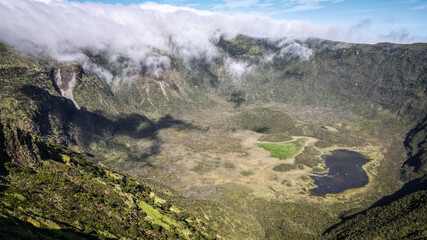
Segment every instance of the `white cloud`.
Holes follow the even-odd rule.
[[[286,53],[291,55],[295,57],[299,57],[302,61],[307,61],[313,53],[313,50],[309,48],[306,44],[297,42],[297,41],[290,39],[284,39],[277,44],[281,49],[280,54],[282,54]]]
[[[196,13],[200,15],[204,15],[209,16],[207,15],[212,15],[212,12],[208,11],[203,11],[188,7],[176,6],[168,4],[160,4],[153,2],[145,2],[145,3],[138,5],[142,8],[141,9],[158,11],[164,13],[172,13],[178,11],[188,11]]]
[[[235,81],[240,79],[243,78],[241,77],[250,73],[253,67],[249,65],[250,64],[244,61],[236,61],[230,58],[228,58],[225,63],[226,70],[230,73]]]
[[[163,76],[164,72],[170,69],[171,65],[169,57],[165,56],[149,56],[145,61],[145,65],[148,69],[148,73],[154,78],[158,80],[160,80]]]
[[[379,42],[384,40],[402,42],[409,42],[413,40],[407,35],[392,33],[379,36],[366,35],[363,28],[344,28],[337,25],[333,26],[313,24],[307,21],[285,20],[277,20],[266,16],[258,15],[239,14],[231,15],[197,10],[186,7],[178,7],[153,3],[126,6],[87,2],[83,3],[63,1],[51,1],[47,4],[31,0],[0,0],[0,40],[20,50],[35,53],[46,53],[65,61],[74,60],[83,58],[82,50],[89,49],[94,52],[103,52],[107,51],[114,56],[124,56],[130,59],[132,65],[149,64],[146,59],[159,51],[167,55],[177,55],[188,60],[192,58],[204,58],[211,59],[219,54],[215,43],[221,35],[230,38],[242,34],[254,37],[273,38],[304,39],[308,37],[316,37],[339,41],[358,42]],[[293,1],[300,3],[313,3],[321,1]]]
[[[221,3],[213,4],[213,9],[217,10],[220,9],[226,9],[233,10],[238,9],[253,8],[253,10],[267,10],[272,11],[271,7],[274,6],[273,1],[269,0],[222,0]],[[286,9],[281,12],[291,12],[311,10],[322,8],[324,7],[321,3],[336,3],[344,1],[342,0],[284,0],[278,1],[278,5],[282,4]]]

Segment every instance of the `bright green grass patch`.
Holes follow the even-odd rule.
[[[270,157],[274,157],[279,159],[282,160],[296,156],[301,150],[305,143],[308,139],[306,138],[301,138],[297,140],[298,141],[283,143],[261,143],[256,146],[261,147],[270,152]]]
[[[161,226],[168,230],[170,229],[170,225],[174,225],[178,227],[179,225],[174,221],[168,217],[161,214],[158,210],[154,208],[150,205],[142,201],[141,201],[137,203],[139,204],[138,205],[147,215],[147,217],[146,218],[151,221],[151,222]]]
[[[175,227],[177,231],[181,232],[185,237],[186,239],[190,239],[189,235],[190,236],[191,232],[184,229],[173,219],[165,215],[164,215],[150,205],[142,201],[138,202],[138,205],[147,215],[146,219],[155,224],[159,225],[168,230],[170,230],[171,226]]]

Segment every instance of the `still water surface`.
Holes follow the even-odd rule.
[[[328,170],[328,173],[311,176],[314,179],[315,183],[318,187],[310,191],[316,195],[323,195],[329,193],[339,193],[345,190],[365,186],[368,182],[368,178],[365,172],[361,167],[368,162],[368,159],[359,153],[346,150],[338,150],[329,155],[322,156]]]

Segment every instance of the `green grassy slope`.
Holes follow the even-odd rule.
[[[11,239],[59,238],[64,239],[116,239],[120,238],[141,239],[215,239],[215,234],[209,230],[201,220],[195,218],[173,206],[168,202],[156,197],[150,188],[133,179],[100,165],[89,162],[82,155],[60,145],[46,143],[20,130],[5,124],[0,124],[1,173],[0,210],[1,233],[0,237]]]

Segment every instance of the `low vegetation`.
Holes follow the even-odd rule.
[[[322,161],[320,157],[320,152],[313,147],[309,146],[307,148],[306,146],[304,150],[302,153],[295,157],[295,162],[296,164],[300,164],[313,168],[319,165]]]
[[[281,142],[293,140],[291,139],[293,138],[288,135],[281,133],[277,133],[275,134],[266,134],[262,136],[258,139],[259,141],[272,142]]]
[[[273,168],[274,171],[282,172],[286,172],[292,170],[297,169],[297,166],[293,164],[289,164],[283,163],[278,165]]]

